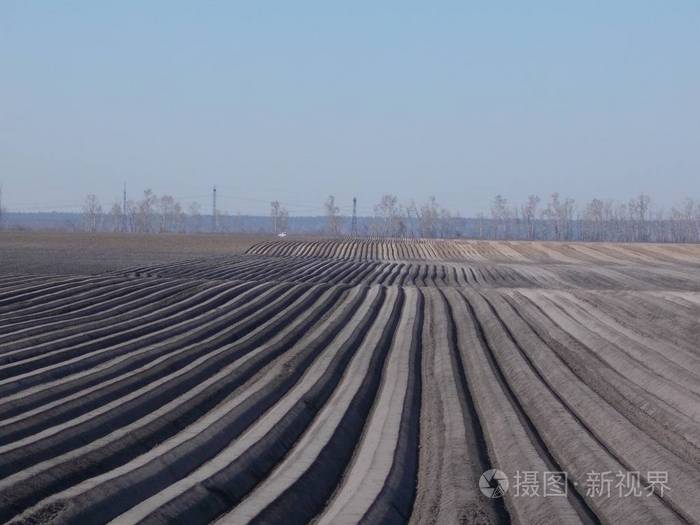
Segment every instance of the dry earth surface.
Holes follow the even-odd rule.
[[[3,233],[0,275],[0,521],[19,523],[376,523],[700,523],[700,246],[463,241],[295,240],[253,243],[253,239],[113,236],[107,248],[90,237],[16,240]],[[478,489],[481,474],[492,467],[504,471],[511,483],[503,498],[489,499]],[[544,496],[544,472],[568,474],[565,496]],[[538,494],[527,496],[526,473],[536,473]],[[595,486],[595,473],[611,480],[611,486]]]
[[[0,268],[4,272],[14,272],[38,274],[94,274],[135,265],[162,264],[199,256],[241,253],[266,237],[253,235],[183,234],[164,234],[76,233],[31,231],[27,232],[0,231]]]

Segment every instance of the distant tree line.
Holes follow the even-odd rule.
[[[510,205],[500,194],[492,201],[490,221],[484,224],[480,237],[496,239],[567,240],[624,242],[700,242],[700,204],[687,197],[680,207],[673,207],[668,214],[654,207],[650,196],[641,194],[624,202],[594,198],[579,208],[573,199],[563,197],[558,193],[552,193],[546,205],[540,206],[540,198],[532,194],[523,205]]]
[[[236,232],[236,217],[230,217],[226,212],[218,210],[212,222],[205,222],[199,202],[192,202],[186,210],[175,198],[167,194],[159,196],[147,188],[140,200],[126,200],[126,206],[117,202],[112,205],[109,212],[105,213],[99,200],[94,194],[87,195],[82,208],[82,226],[85,231],[93,232],[102,231],[140,233],[176,233],[219,232]]]
[[[359,230],[364,234],[373,236],[423,238],[450,238],[462,236],[464,232],[460,230],[461,217],[440,206],[435,197],[431,196],[425,203],[418,204],[414,201],[404,204],[399,203],[398,198],[394,195],[385,194],[381,197],[380,201],[374,208],[374,217]]]
[[[624,203],[596,198],[580,206],[572,199],[553,192],[545,203],[537,195],[530,195],[524,203],[513,204],[500,194],[492,200],[489,213],[466,218],[441,206],[434,196],[421,203],[401,203],[395,195],[385,194],[373,208],[373,216],[358,217],[357,235],[367,237],[426,238],[469,238],[503,240],[615,241],[620,242],[700,242],[700,204],[689,198],[668,213],[655,208],[649,195],[641,194]],[[82,212],[82,229],[93,232],[102,231],[145,233],[192,232],[251,232],[251,224],[255,223],[254,231],[279,234],[292,230],[296,233],[321,233],[333,236],[349,235],[350,219],[342,214],[334,196],[330,195],[322,204],[326,217],[292,217],[280,201],[271,201],[269,225],[265,227],[254,217],[245,218],[217,210],[215,215],[202,215],[200,205],[195,202],[185,208],[170,195],[159,196],[147,189],[140,200],[127,200],[126,207],[117,202],[105,213],[96,195],[90,194],[85,199]]]
[[[531,195],[522,204],[511,204],[501,194],[494,197],[490,207],[490,215],[479,214],[476,218],[465,218],[441,206],[433,196],[420,205],[413,202],[401,204],[395,195],[384,195],[374,209],[374,217],[359,230],[361,235],[392,237],[452,238],[461,237],[500,240],[549,240],[572,241],[649,242],[700,242],[700,203],[686,197],[681,206],[673,207],[668,214],[654,207],[650,196],[642,193],[625,203],[595,198],[579,208],[573,199],[552,193],[545,205],[539,196]]]

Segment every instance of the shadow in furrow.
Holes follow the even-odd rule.
[[[58,456],[101,438],[158,409],[168,402],[195,387],[219,371],[223,367],[242,357],[282,328],[284,319],[280,318],[268,330],[242,345],[218,356],[186,374],[94,418],[24,447],[17,448],[0,456],[0,470],[7,475],[18,472],[27,467]],[[53,472],[39,474],[25,487],[12,487],[8,490],[0,492],[0,519],[5,509],[4,501],[19,497],[36,496],[40,491],[42,477],[51,484],[62,483],[65,475],[74,475],[77,469],[84,478],[114,467],[110,462],[109,468],[104,467],[105,457],[121,459],[124,455],[131,457],[142,453],[163,440],[163,432],[172,435],[213,407],[256,372],[249,363],[245,373],[233,374],[220,384],[214,385],[188,402],[148,425],[134,432],[117,444],[111,443],[82,457],[80,462],[69,461]],[[218,342],[222,345],[232,342],[265,323],[296,300],[298,296],[292,295],[282,303],[249,319],[223,340]],[[324,288],[320,287],[296,308],[302,310],[312,305],[323,292]],[[127,442],[133,447],[125,451]],[[295,333],[294,337],[302,337],[302,333]],[[266,353],[261,359],[269,357]],[[142,433],[140,440],[135,440]]]
[[[313,464],[288,488],[274,501],[252,520],[252,523],[282,523],[295,524],[307,523],[321,512],[341,480],[342,476],[350,462],[356,446],[359,442],[380,385],[386,361],[401,315],[405,299],[404,289],[399,289],[389,318],[371,358],[368,371],[345,413],[329,441],[323,448]]]
[[[121,356],[127,356],[140,349],[158,344],[159,349],[166,353],[175,349],[201,342],[223,330],[225,333],[226,327],[250,315],[258,315],[257,310],[271,301],[267,300],[262,304],[256,304],[256,299],[251,300],[247,297],[242,297],[231,305],[233,312],[221,314],[212,313],[205,318],[192,323],[185,322],[183,326],[162,330],[152,333],[144,327],[144,333],[135,339],[129,337],[106,353],[103,342],[95,342],[90,352],[79,359],[44,370],[40,369],[34,374],[8,382],[0,386],[0,396],[7,396],[47,382],[61,379],[69,375],[90,369]],[[312,286],[303,285],[298,287],[280,287],[280,295],[284,297],[285,306],[290,304]],[[277,307],[282,307],[280,302]]]
[[[466,294],[460,292],[464,300],[482,346],[488,361],[498,381],[527,432],[530,440],[540,456],[549,467],[551,471],[560,472],[564,470],[549,451],[537,428],[528,415],[517,396],[513,391],[502,370],[474,308]],[[598,524],[599,520],[576,489],[571,480],[568,480],[567,498],[572,506],[576,511],[583,523]],[[496,314],[491,304],[483,295],[479,294],[485,301],[495,315],[501,326],[517,348],[522,352],[516,341],[512,338],[511,334]]]
[[[4,427],[0,427],[0,445],[31,435],[44,429],[68,421],[126,395],[181,369],[196,360],[217,350],[224,344],[214,340],[213,344],[191,344],[185,351],[170,357],[161,363],[145,371],[125,377],[113,384],[57,406],[50,411],[41,413]],[[250,322],[230,332],[227,336],[229,340],[237,334],[241,335],[252,330]],[[112,371],[107,375],[99,373],[90,379],[90,384],[99,384],[105,381],[107,377],[112,377],[116,374]],[[60,385],[43,393],[42,399],[56,397]],[[262,342],[267,336],[262,334],[246,343],[246,348],[255,343]],[[294,317],[294,312],[285,312],[279,322],[290,322]],[[146,358],[146,363],[167,352],[160,350],[156,353],[150,353]],[[128,367],[115,366],[123,374],[135,368],[132,362]],[[317,298],[313,296],[306,299],[299,307],[309,306]],[[228,355],[240,355],[240,349],[234,349],[227,352]],[[33,404],[42,403],[41,399],[34,399]],[[256,326],[260,326],[261,317],[256,320]],[[81,384],[81,388],[87,388],[88,384]],[[214,359],[220,363],[221,357]],[[77,390],[74,385],[71,390]]]
[[[8,330],[15,331],[33,327],[42,322],[57,322],[81,319],[86,317],[99,318],[118,312],[130,311],[136,305],[140,307],[154,301],[159,301],[171,294],[174,286],[170,281],[162,281],[158,282],[138,283],[127,286],[125,291],[118,286],[115,291],[86,299],[78,300],[68,300],[59,305],[47,303],[47,307],[37,312],[5,318],[0,315],[0,320],[3,324],[7,323]],[[175,287],[180,290],[205,289],[210,283],[180,283]],[[105,305],[113,302],[116,304],[108,306],[105,310]],[[114,302],[115,298],[119,299],[119,305]]]
[[[470,442],[468,447],[474,452],[472,478],[478,480],[483,472],[493,467],[489,455],[483,431],[473,398],[473,393],[470,388],[465,372],[465,368],[459,350],[457,329],[454,312],[452,306],[442,290],[438,290],[443,299],[447,314],[449,329],[448,337],[450,345],[450,353],[453,369],[455,373],[457,387],[460,393],[460,398],[465,426],[465,432]],[[506,524],[512,522],[502,499],[490,499],[488,503],[489,509],[498,523]]]
[[[65,512],[54,518],[57,523],[104,523],[182,478],[219,453],[283,396],[302,376],[310,364],[327,344],[337,335],[366,297],[366,288],[344,308],[336,323],[330,326],[318,340],[309,345],[284,373],[195,436],[138,468],[84,492],[66,505]],[[145,452],[165,439],[164,432],[174,435],[213,408],[261,369],[290,348],[305,335],[318,320],[330,310],[346,289],[334,290],[332,302],[312,315],[285,339],[257,356],[232,374],[198,395],[186,414],[168,414],[157,433],[150,436],[142,434],[134,444],[140,448],[135,454],[131,449],[124,449],[118,458],[106,457],[98,464],[103,471],[108,471]],[[168,422],[177,421],[177,428],[172,431]],[[65,487],[75,484],[75,480],[65,480]],[[300,307],[295,310],[297,314],[305,309]]]
[[[279,421],[272,430],[235,460],[213,476],[194,486],[150,515],[143,523],[207,523],[235,506],[260,483],[261,483],[294,446],[333,393],[343,376],[348,365],[360,347],[367,331],[375,320],[385,300],[386,291],[382,288],[349,339],[344,341],[321,377],[311,388]],[[345,325],[349,318],[337,323]],[[330,343],[330,338],[323,346]],[[334,490],[332,485],[327,490]]]
[[[378,496],[362,518],[360,523],[369,524],[403,524],[409,521],[416,495],[419,459],[421,398],[422,388],[422,338],[424,319],[424,297],[421,291],[417,289],[417,314],[413,325],[409,363],[409,375],[403,407],[397,443],[391,468],[383,487]]]
[[[7,327],[7,335],[0,336],[0,345],[2,353],[13,348],[5,343],[25,340],[32,345],[55,338],[62,328],[71,327],[75,333],[80,331],[84,323],[107,323],[115,317],[124,318],[137,317],[143,312],[150,312],[157,308],[162,302],[165,306],[207,289],[204,287],[181,284],[177,286],[146,287],[134,283],[133,287],[117,287],[113,293],[97,296],[88,306],[84,303],[74,310],[74,315],[58,314],[56,309],[40,315],[34,315],[30,321],[7,323],[1,320],[3,326]],[[87,311],[90,306],[99,308],[99,312],[91,314]],[[140,298],[148,295],[152,296],[145,298]]]
[[[0,379],[4,379],[39,369],[84,355],[90,352],[125,342],[145,335],[152,339],[165,339],[184,332],[201,325],[214,317],[215,309],[231,301],[230,309],[245,302],[244,293],[250,289],[252,284],[237,285],[227,290],[214,290],[212,294],[206,293],[194,304],[180,304],[167,307],[163,317],[158,319],[149,318],[141,322],[137,319],[114,326],[108,326],[67,337],[60,337],[54,340],[40,344],[35,344],[6,356],[0,356],[0,364],[4,365],[0,372]],[[167,332],[162,331],[167,328]]]

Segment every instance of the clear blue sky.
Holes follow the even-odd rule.
[[[644,190],[666,208],[688,195],[700,198],[700,4],[697,0],[497,2],[439,1],[270,2],[86,1],[51,2],[0,0],[0,180],[4,189],[4,205],[11,210],[62,209],[79,206],[86,193],[96,193],[107,208],[120,197],[122,181],[127,180],[131,196],[150,186],[156,193],[170,193],[186,203],[198,199],[208,211],[211,185],[218,184],[221,208],[242,213],[268,213],[268,201],[279,198],[295,214],[320,213],[322,199],[332,192],[347,207],[355,194],[365,212],[386,192],[417,201],[434,194],[443,204],[468,216],[486,210],[497,192],[516,202],[531,193],[561,192],[582,201],[598,195],[622,200]]]

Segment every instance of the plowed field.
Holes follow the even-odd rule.
[[[451,241],[271,241],[254,245],[244,254],[218,255],[151,266],[130,267],[95,275],[28,275],[15,268],[0,274],[0,521],[19,523],[360,523],[699,523],[700,511],[700,246]],[[511,483],[503,498],[488,498],[479,488],[481,474],[494,467],[504,472]],[[545,494],[545,476],[552,472],[566,472],[558,486],[564,495]]]

